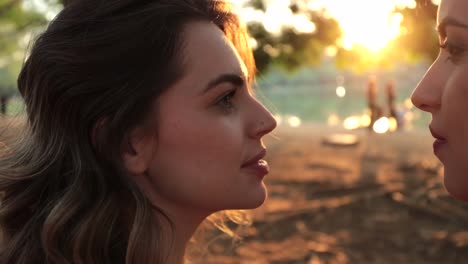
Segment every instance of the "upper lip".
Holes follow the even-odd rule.
[[[258,161],[262,159],[266,154],[266,149],[262,149],[258,154],[249,159],[245,162],[243,163],[241,167],[245,167],[253,164],[258,163]]]
[[[434,129],[430,126],[429,125],[429,129],[431,133],[434,138],[439,140],[446,141],[446,138],[445,138],[436,132],[435,129]]]

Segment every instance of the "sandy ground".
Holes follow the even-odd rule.
[[[438,263],[468,263],[468,206],[449,197],[442,185],[442,166],[432,154],[432,139],[427,131],[403,131],[384,135],[372,134],[365,130],[348,132],[322,125],[307,124],[298,128],[278,127],[275,138],[266,139],[269,150],[267,158],[271,166],[271,172],[265,180],[269,193],[269,198],[263,206],[252,211],[253,224],[241,232],[243,240],[235,242],[225,235],[221,235],[208,247],[209,255],[205,259],[205,263],[310,264],[333,263],[339,264],[358,263]],[[350,133],[360,138],[356,146],[341,147],[323,144],[323,139],[330,135],[345,132]]]

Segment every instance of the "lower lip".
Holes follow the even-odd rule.
[[[442,148],[446,145],[447,141],[445,140],[436,139],[433,144],[433,150],[435,155],[440,158],[439,155]]]
[[[267,162],[263,160],[261,160],[256,163],[251,164],[246,166],[244,166],[241,168],[248,169],[254,171],[257,176],[261,178],[262,178],[267,174],[269,173],[269,166]]]

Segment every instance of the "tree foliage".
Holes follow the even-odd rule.
[[[16,93],[16,77],[19,71],[24,55],[25,45],[25,38],[28,32],[33,28],[46,24],[47,21],[43,14],[36,11],[23,8],[23,1],[19,0],[0,0],[0,96],[10,96]]]
[[[416,8],[407,8],[395,10],[403,15],[402,28],[402,34],[388,44],[386,48],[378,52],[372,52],[361,46],[356,46],[350,51],[336,45],[341,35],[340,27],[337,21],[329,17],[324,11],[313,11],[307,9],[308,0],[292,0],[291,11],[296,14],[306,14],[316,26],[316,31],[312,33],[300,33],[291,28],[284,27],[279,36],[273,35],[266,30],[261,23],[255,22],[248,25],[250,35],[256,39],[257,45],[254,50],[254,54],[260,72],[264,72],[272,65],[277,65],[288,71],[293,71],[303,66],[318,65],[321,61],[326,47],[333,46],[337,47],[337,53],[335,59],[336,65],[340,68],[349,69],[360,72],[368,71],[374,69],[390,68],[403,63],[434,59],[438,54],[437,36],[434,29],[435,25],[437,6],[426,0],[416,0],[417,4]],[[262,0],[249,1],[251,6],[260,10],[266,11],[266,2]]]
[[[395,44],[395,48],[403,49],[410,53],[412,58],[427,58],[431,60],[435,59],[437,56],[439,48],[437,39],[436,24],[437,6],[426,0],[417,0],[417,7],[413,9],[408,9],[398,10],[403,14],[404,18],[402,25],[406,32],[398,38]]]
[[[357,46],[352,51],[337,47],[337,43],[342,33],[338,22],[321,10],[309,10],[307,5],[310,0],[291,0],[290,10],[295,14],[305,15],[315,26],[315,31],[309,33],[299,32],[294,28],[287,26],[283,27],[280,34],[273,34],[267,31],[261,22],[252,22],[248,24],[249,33],[256,41],[254,48],[254,54],[259,72],[265,72],[272,66],[291,72],[304,66],[319,65],[324,55],[325,48],[333,46],[338,48],[335,60],[338,67],[362,71],[372,68],[382,68],[391,67],[400,62],[417,61],[423,59],[434,59],[438,51],[436,31],[434,30],[437,6],[426,0],[416,0],[418,6],[412,9],[408,8],[396,11],[402,13],[404,17],[402,22],[403,34],[389,44],[386,49],[374,54],[362,47]],[[37,26],[45,25],[47,21],[44,14],[22,8],[22,2],[30,0],[0,0],[0,72],[0,93],[12,79],[4,76],[10,75],[16,76],[22,58],[12,56],[25,49],[19,45],[26,32]],[[247,5],[261,11],[265,11],[267,7],[267,0],[250,0]],[[71,0],[43,0],[50,5],[60,5],[65,4]]]
[[[300,32],[290,26],[284,26],[279,35],[274,35],[267,31],[261,22],[250,22],[248,25],[250,36],[256,40],[256,45],[254,48],[254,54],[259,72],[266,72],[270,66],[275,65],[289,72],[294,71],[303,66],[316,65],[320,63],[324,50],[327,46],[334,45],[341,34],[338,22],[332,18],[326,16],[323,11],[301,10],[295,5],[290,6],[293,13],[301,13],[306,15],[315,26],[314,32]],[[264,6],[259,4],[262,0],[254,1],[256,7],[264,8]]]

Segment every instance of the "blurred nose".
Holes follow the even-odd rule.
[[[250,137],[257,139],[261,139],[265,135],[269,133],[276,128],[277,124],[276,120],[273,116],[265,107],[265,106],[256,99],[252,99],[254,100],[254,106],[252,109],[252,113],[248,114],[252,117],[249,127],[250,127],[249,132]]]
[[[433,114],[435,112],[440,108],[443,89],[446,80],[444,67],[448,67],[443,65],[437,59],[434,63],[426,73],[413,92],[411,98],[413,105],[422,110]]]

